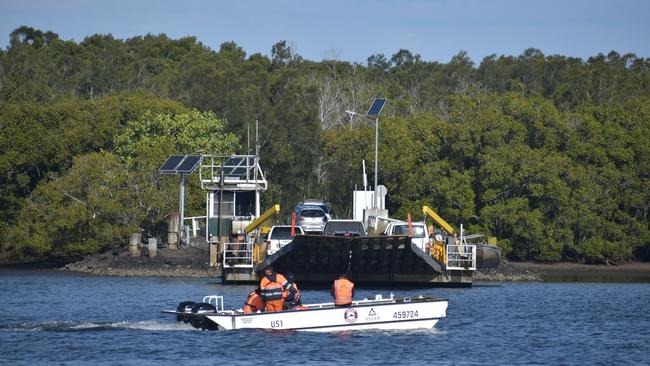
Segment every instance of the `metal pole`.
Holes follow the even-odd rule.
[[[378,185],[378,135],[379,121],[378,117],[376,117],[375,122],[376,129],[375,130],[375,151],[374,174],[374,197],[373,208],[379,208],[379,204],[378,201],[379,201],[377,189]]]
[[[184,215],[184,198],[185,178],[184,174],[180,174],[180,178],[179,201],[179,216],[180,214],[179,222],[178,241],[177,245],[179,249],[182,243]]]
[[[260,216],[261,212],[260,205],[260,195],[258,181],[257,183],[258,178],[259,156],[260,155],[259,148],[259,122],[256,118],[255,152],[254,165],[253,170],[254,168],[255,192],[255,214],[256,218]]]
[[[218,209],[218,224],[217,228],[218,232],[217,234],[219,238],[219,242],[221,243],[222,242],[221,237],[222,239],[222,216],[223,202],[224,180],[224,163],[223,160],[221,165],[220,184],[220,195]]]

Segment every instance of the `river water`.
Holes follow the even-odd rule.
[[[432,329],[413,331],[358,331],[333,333],[279,332],[250,330],[226,332],[200,331],[182,323],[176,323],[174,317],[159,313],[163,309],[173,309],[182,300],[199,300],[206,294],[224,294],[226,308],[240,307],[252,286],[221,286],[216,279],[178,279],[95,277],[58,271],[0,270],[0,365],[124,365],[255,365],[272,364],[295,365],[350,365],[517,364],[650,364],[650,284],[606,283],[482,283],[467,289],[358,289],[355,298],[372,297],[377,293],[409,296],[421,294],[449,298],[448,314]],[[304,290],[303,297],[305,303],[330,301],[328,290]]]

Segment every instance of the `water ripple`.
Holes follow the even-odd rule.
[[[215,279],[170,279],[95,277],[56,273],[15,271],[0,274],[0,364],[62,365],[95,365],[136,364],[141,365],[272,364],[295,365],[339,365],[343,363],[358,365],[440,365],[631,364],[650,364],[647,346],[650,342],[650,284],[572,283],[509,283],[479,286],[468,289],[358,289],[358,298],[393,292],[399,296],[426,295],[449,298],[448,316],[431,329],[408,331],[383,331],[373,330],[330,333],[284,332],[249,330],[226,332],[210,332],[197,330],[186,324],[176,322],[174,316],[159,313],[163,309],[173,309],[182,300],[198,300],[209,294],[225,295],[226,308],[240,307],[252,286],[221,286]],[[302,295],[305,302],[324,302],[331,298],[327,291],[306,290]]]

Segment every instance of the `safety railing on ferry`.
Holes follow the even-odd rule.
[[[476,270],[476,245],[466,245],[468,244],[461,245],[451,244],[446,246],[446,253],[447,261],[446,270]]]
[[[224,243],[223,262],[223,268],[253,268],[253,242],[242,242],[238,243]]]

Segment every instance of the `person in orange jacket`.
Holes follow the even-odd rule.
[[[354,294],[354,283],[347,279],[347,274],[341,274],[339,279],[335,280],[331,289],[331,294],[334,298],[334,302],[335,306],[340,307],[346,307],[351,305]]]
[[[252,313],[257,313],[258,311],[265,312],[265,304],[260,294],[261,292],[258,286],[254,291],[249,294],[244,306],[243,307],[243,312],[247,314]]]
[[[287,292],[294,292],[295,290],[282,274],[277,273],[271,268],[266,268],[260,283],[261,296],[266,305],[266,311],[268,312],[283,311],[284,300],[287,296]]]

